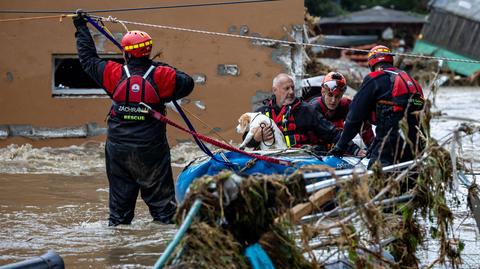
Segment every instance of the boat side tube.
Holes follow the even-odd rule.
[[[304,179],[309,180],[317,179],[318,180],[327,177],[329,177],[319,182],[311,184],[306,186],[307,193],[312,193],[321,189],[327,188],[347,181],[351,180],[353,172],[358,174],[356,175],[364,175],[365,173],[369,175],[373,174],[373,171],[354,168],[356,169],[349,169],[330,172],[322,172],[304,173]],[[412,160],[405,162],[401,163],[384,167],[382,170],[384,172],[395,172],[400,171],[414,164],[418,160]]]

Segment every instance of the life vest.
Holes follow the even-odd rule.
[[[283,106],[277,115],[273,108],[265,113],[268,117],[272,118],[279,128],[283,133],[287,147],[296,147],[298,148],[306,144],[311,144],[315,145],[318,143],[318,139],[313,132],[303,133],[298,133],[297,126],[292,112],[302,103],[299,101],[294,104],[287,106]]]
[[[332,122],[335,127],[343,129],[344,127],[344,122],[348,113],[349,107],[351,100],[344,98],[341,99],[336,109],[332,110],[328,109],[324,102],[322,97],[320,97],[316,99],[319,104],[320,109],[322,113],[328,121]]]
[[[142,77],[140,74],[131,74],[126,64],[123,67],[124,71],[120,80],[115,88],[112,92],[111,97],[113,101],[113,105],[110,114],[111,117],[116,117],[122,120],[131,121],[144,121],[149,117],[148,110],[143,106],[139,104],[141,102],[154,107],[160,103],[160,99],[158,91],[152,78],[149,76],[155,68],[152,64]]]
[[[377,99],[375,112],[372,115],[371,122],[377,125],[376,134],[378,139],[385,137],[391,132],[396,133],[399,127],[399,121],[406,115],[409,126],[411,131],[415,130],[414,126],[418,124],[418,120],[412,112],[420,110],[423,108],[424,101],[422,89],[420,85],[404,71],[398,70],[393,68],[389,68],[378,72],[383,72],[389,76],[390,80],[390,90],[388,97],[378,100]],[[415,137],[410,137],[410,141],[415,141]],[[393,137],[394,133],[390,136]]]
[[[348,113],[350,102],[352,101],[346,98],[342,98],[338,104],[335,110],[330,110],[324,102],[323,97],[318,97],[316,100],[320,109],[320,111],[328,121],[332,123],[336,127],[342,129],[344,128],[344,124],[346,117]],[[323,146],[325,151],[332,149],[335,144],[333,143],[329,143],[325,142],[321,139],[318,140],[318,145]]]
[[[405,71],[395,69],[391,68],[383,70],[384,72],[390,75],[391,85],[391,99],[386,99],[378,100],[376,104],[391,106],[394,113],[404,113],[406,109],[410,112],[413,111],[417,111],[423,109],[424,101],[425,103],[422,89],[418,82],[409,76]]]

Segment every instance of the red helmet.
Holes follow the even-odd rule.
[[[345,77],[341,74],[337,72],[331,72],[326,75],[325,76],[322,82],[322,88],[327,90],[332,93],[336,95],[340,94],[345,92],[346,88],[346,81]]]
[[[135,31],[128,31],[123,37],[121,41],[121,46],[123,47],[124,51],[130,53],[134,57],[138,58],[150,55],[152,48],[153,43],[151,38],[146,32],[134,30]]]
[[[378,63],[382,62],[386,62],[392,64],[394,62],[391,50],[388,47],[380,45],[374,47],[369,51],[368,56],[368,64],[370,68],[372,68]]]

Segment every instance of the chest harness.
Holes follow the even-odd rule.
[[[160,103],[160,98],[154,82],[150,75],[155,68],[152,64],[143,76],[136,74],[131,74],[126,64],[123,67],[124,70],[122,78],[112,93],[113,106],[110,112],[110,117],[115,117],[121,120],[130,121],[145,121],[149,116],[149,111],[144,106],[140,105],[141,102],[157,108]]]
[[[383,71],[388,74],[389,74],[391,83],[391,98],[377,101],[377,105],[378,104],[386,105],[391,107],[394,113],[402,113],[406,110],[411,111],[417,111],[422,109],[425,101],[424,100],[423,92],[421,86],[404,71],[391,69],[387,69]]]
[[[278,114],[275,111],[273,107],[265,113],[268,117],[272,118],[284,135],[287,147],[294,147],[298,148],[306,144],[318,144],[318,139],[311,131],[307,134],[303,133],[299,133],[292,111],[296,109],[300,104],[300,102],[295,103],[295,104],[287,106],[283,106]]]

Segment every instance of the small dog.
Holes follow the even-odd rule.
[[[241,115],[238,121],[239,123],[236,128],[237,133],[244,134],[242,133],[248,132],[245,138],[240,147],[242,149],[250,142],[253,137],[255,131],[259,128],[267,128],[271,127],[273,130],[274,138],[260,143],[260,147],[262,150],[269,149],[287,149],[283,134],[281,131],[273,121],[273,120],[261,113],[245,113]]]

